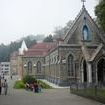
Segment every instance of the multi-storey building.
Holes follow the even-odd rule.
[[[10,62],[1,62],[0,65],[0,69],[1,75],[6,75],[10,76]]]

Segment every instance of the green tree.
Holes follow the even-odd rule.
[[[95,13],[97,17],[97,21],[101,29],[105,32],[105,0],[99,0],[99,4],[97,5],[95,9]]]
[[[3,61],[1,62],[8,61],[9,61],[9,54],[7,48],[8,47],[3,44],[1,44],[0,47],[0,62]]]
[[[34,37],[35,36],[31,37],[33,36],[29,36],[25,37],[20,39],[20,40],[12,42],[8,45],[1,44],[0,47],[0,62],[10,61],[10,57],[11,53],[15,52],[13,51],[18,51],[18,50],[21,46],[22,40],[25,40],[26,44],[28,48],[32,46],[34,44],[36,44],[36,41]]]
[[[36,44],[36,38],[35,40],[32,36],[28,36],[22,39],[26,42],[27,47],[29,48],[34,44]]]
[[[56,39],[60,38],[64,38],[64,37],[70,28],[73,22],[74,21],[70,20],[66,23],[66,26],[64,27],[60,27],[62,26],[55,27],[53,38]]]
[[[44,42],[53,42],[53,38],[51,34],[50,35],[46,37],[43,41]]]

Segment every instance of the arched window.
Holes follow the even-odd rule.
[[[87,65],[85,59],[83,62],[83,73],[84,77],[82,78],[84,78],[84,82],[87,82]]]
[[[28,73],[32,73],[32,62],[30,60],[28,63]]]
[[[37,63],[37,73],[41,73],[41,62],[39,60]]]
[[[68,57],[68,76],[74,76],[74,59],[72,55],[70,54]]]
[[[90,35],[88,27],[85,25],[83,27],[83,31],[82,29],[83,33],[83,40],[87,41],[90,40]]]

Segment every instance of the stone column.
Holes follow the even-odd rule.
[[[84,76],[83,69],[82,67],[81,73],[82,79],[82,83],[84,83]]]
[[[80,71],[81,81],[83,84],[84,82],[84,71],[83,66],[83,62],[82,62]]]
[[[96,66],[96,72],[95,70],[96,74],[96,84],[98,84],[98,77],[97,70],[98,68]]]
[[[92,66],[90,62],[87,62],[88,74],[88,82],[91,83],[92,83]]]

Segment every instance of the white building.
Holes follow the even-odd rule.
[[[0,65],[0,70],[1,76],[2,74],[6,75],[10,75],[10,62],[1,62]]]

